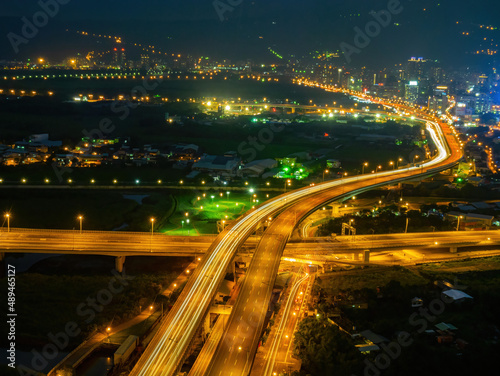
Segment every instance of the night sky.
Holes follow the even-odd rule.
[[[9,32],[20,34],[22,23],[20,18],[25,15],[29,20],[40,9],[37,0],[3,0],[0,14],[0,59],[22,59],[42,54],[48,58],[61,59],[75,53],[99,48],[103,42],[95,38],[78,36],[77,30],[121,36],[126,43],[139,43],[152,44],[166,52],[185,53],[237,60],[250,59],[266,62],[280,62],[267,51],[269,47],[288,59],[291,55],[301,57],[315,51],[337,51],[341,42],[353,43],[355,25],[362,28],[373,18],[368,12],[387,9],[388,0],[272,0],[219,0],[219,4],[231,1],[236,5],[233,10],[224,13],[224,21],[220,20],[212,0],[149,0],[143,1],[121,0],[72,0],[66,5],[61,5],[58,14],[26,45],[21,45],[19,54],[14,53],[7,38]],[[400,0],[404,11],[393,16],[391,22],[353,61],[353,65],[383,66],[405,61],[412,55],[441,60],[444,64],[459,68],[469,64],[479,64],[492,59],[471,55],[487,37],[487,43],[498,43],[500,30],[485,30],[479,26],[500,26],[497,22],[500,9],[498,2],[481,0],[476,2],[461,0]],[[470,32],[467,37],[462,32]]]

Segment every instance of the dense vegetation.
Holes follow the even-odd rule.
[[[155,217],[157,229],[163,227],[176,208],[176,202],[173,194],[163,194],[152,192],[147,192],[141,204],[134,200],[125,198],[123,194],[141,195],[145,192],[122,192],[106,190],[95,191],[89,190],[74,191],[70,190],[37,190],[34,196],[35,191],[23,190],[1,190],[0,195],[0,210],[12,213],[11,226],[25,228],[78,229],[79,225],[77,218],[80,214],[84,215],[83,230],[112,230],[126,224],[126,231],[150,231],[149,217]],[[2,218],[0,224],[6,219]]]
[[[428,215],[425,210],[411,210],[407,212],[405,208],[400,209],[395,205],[391,205],[378,210],[376,213],[366,209],[361,211],[359,215],[345,215],[342,217],[333,218],[319,227],[318,236],[328,236],[333,233],[340,234],[342,227],[342,223],[348,223],[353,219],[357,234],[371,234],[400,233],[405,232],[407,217],[408,219],[408,232],[443,231],[454,230],[453,223],[443,219],[439,212],[435,215]]]
[[[491,374],[496,367],[496,357],[500,348],[500,319],[500,258],[485,259],[425,265],[419,268],[409,269],[395,267],[373,272],[369,269],[365,271],[326,275],[317,279],[313,294],[319,294],[318,318],[310,318],[302,322],[296,335],[296,354],[304,362],[300,375],[320,376],[333,374],[331,370],[336,370],[335,375],[346,376],[366,374],[395,376],[400,375],[428,375],[451,374],[456,375]],[[386,369],[372,368],[368,364],[380,364],[380,356],[387,350],[382,350],[366,355],[355,354],[353,340],[325,320],[329,316],[339,325],[349,331],[355,326],[357,332],[369,329],[395,343],[401,331],[409,333],[410,344],[402,347],[400,353],[389,358],[390,362]],[[410,302],[416,295],[424,300],[423,308],[435,315],[423,322],[425,329],[436,329],[434,325],[441,322],[450,323],[457,327],[455,338],[466,342],[465,346],[459,347],[455,343],[439,344],[434,335],[425,333],[412,319],[412,315],[422,313],[418,308],[412,308]],[[431,311],[432,302],[441,301],[441,290],[433,283],[443,279],[460,284],[474,299],[460,304],[446,303],[442,312]],[[363,309],[354,308],[355,303],[366,303],[367,307]],[[338,354],[342,350],[343,357]]]
[[[58,333],[64,330],[66,323],[73,320],[82,331],[78,337],[71,338],[71,345],[77,345],[87,336],[96,330],[103,331],[109,324],[114,326],[137,315],[141,306],[143,309],[153,302],[164,305],[165,309],[175,300],[177,293],[169,300],[160,294],[175,279],[185,266],[187,259],[172,259],[158,258],[152,266],[151,259],[129,258],[125,265],[127,279],[122,283],[112,271],[114,262],[112,258],[87,256],[62,256],[44,260],[33,267],[30,272],[19,274],[16,280],[16,307],[19,317],[17,321],[17,347],[22,348],[27,346],[34,347],[47,343],[48,333]],[[110,283],[114,280],[113,287],[117,292],[110,291]],[[6,284],[3,278],[0,282]]]
[[[320,375],[349,375],[359,370],[362,357],[358,350],[354,347],[354,343],[346,333],[342,332],[335,326],[329,323],[324,319],[308,318],[301,321],[294,336],[295,350],[295,354],[302,362],[302,370],[305,374]]]

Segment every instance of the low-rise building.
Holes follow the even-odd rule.
[[[198,171],[207,173],[213,176],[235,176],[241,163],[241,159],[236,157],[231,157],[210,155],[206,155],[197,160],[193,165],[192,169]]]

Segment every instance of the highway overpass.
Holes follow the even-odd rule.
[[[91,231],[57,230],[25,229],[11,228],[10,232],[0,230],[0,259],[7,253],[25,253],[99,255],[116,257],[137,256],[178,256],[199,257],[205,253],[216,237],[211,235],[199,236],[169,236],[158,233],[153,234],[137,232]],[[392,234],[344,236],[317,238],[308,238],[288,241],[283,253],[284,257],[306,258],[312,255],[325,256],[341,253],[358,252],[367,249],[374,251],[392,249],[415,249],[428,247],[457,249],[465,247],[493,247],[500,244],[500,233],[496,231],[451,231],[449,232],[403,233]],[[250,236],[237,252],[242,255],[253,254],[261,237]]]
[[[272,223],[265,232],[256,250],[253,262],[267,263],[270,267],[258,270],[259,276],[252,276],[252,264],[242,287],[248,293],[239,295],[226,334],[237,332],[238,320],[246,323],[247,332],[242,344],[237,346],[234,342],[222,339],[210,368],[209,374],[220,375],[230,373],[223,360],[224,356],[234,362],[231,369],[238,374],[248,374],[252,361],[263,313],[267,310],[267,306],[259,309],[260,314],[254,315],[251,322],[242,318],[246,308],[246,298],[251,302],[263,293],[262,285],[272,285],[275,277],[275,266],[281,258],[283,250],[290,235],[298,222],[312,211],[326,203],[380,186],[397,183],[416,177],[427,177],[449,168],[458,162],[462,156],[461,148],[450,127],[423,114],[419,114],[427,123],[427,128],[439,152],[432,160],[415,167],[347,178],[300,189],[277,197],[258,206],[241,217],[217,237],[188,282],[185,288],[156,335],[132,371],[131,376],[172,375],[179,368],[188,347],[209,308],[213,296],[224,276],[228,266],[239,248],[254,231],[257,226],[269,217],[273,217]],[[260,257],[261,249],[267,250],[267,260]],[[262,303],[266,299],[258,299]],[[266,297],[269,290],[265,290]]]

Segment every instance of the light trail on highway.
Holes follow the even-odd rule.
[[[271,346],[268,353],[268,357],[263,371],[263,376],[271,376],[274,368],[276,359],[281,342],[288,319],[298,291],[303,282],[307,280],[309,277],[307,274],[295,282],[290,292],[280,321],[277,328],[276,335],[273,337]]]
[[[414,167],[346,178],[300,189],[277,197],[249,211],[230,227],[221,233],[209,249],[202,261],[191,277],[177,301],[153,339],[132,371],[130,376],[164,376],[173,375],[180,365],[184,355],[211,302],[214,295],[225,274],[226,270],[240,245],[252,234],[259,223],[296,203],[306,202],[298,219],[323,203],[331,200],[375,187],[402,181],[415,177],[432,175],[453,165],[461,158],[461,149],[447,124],[441,124],[424,117],[430,135],[438,151],[438,155],[431,160]],[[292,230],[297,221],[287,217]],[[341,187],[342,193],[338,194]]]

